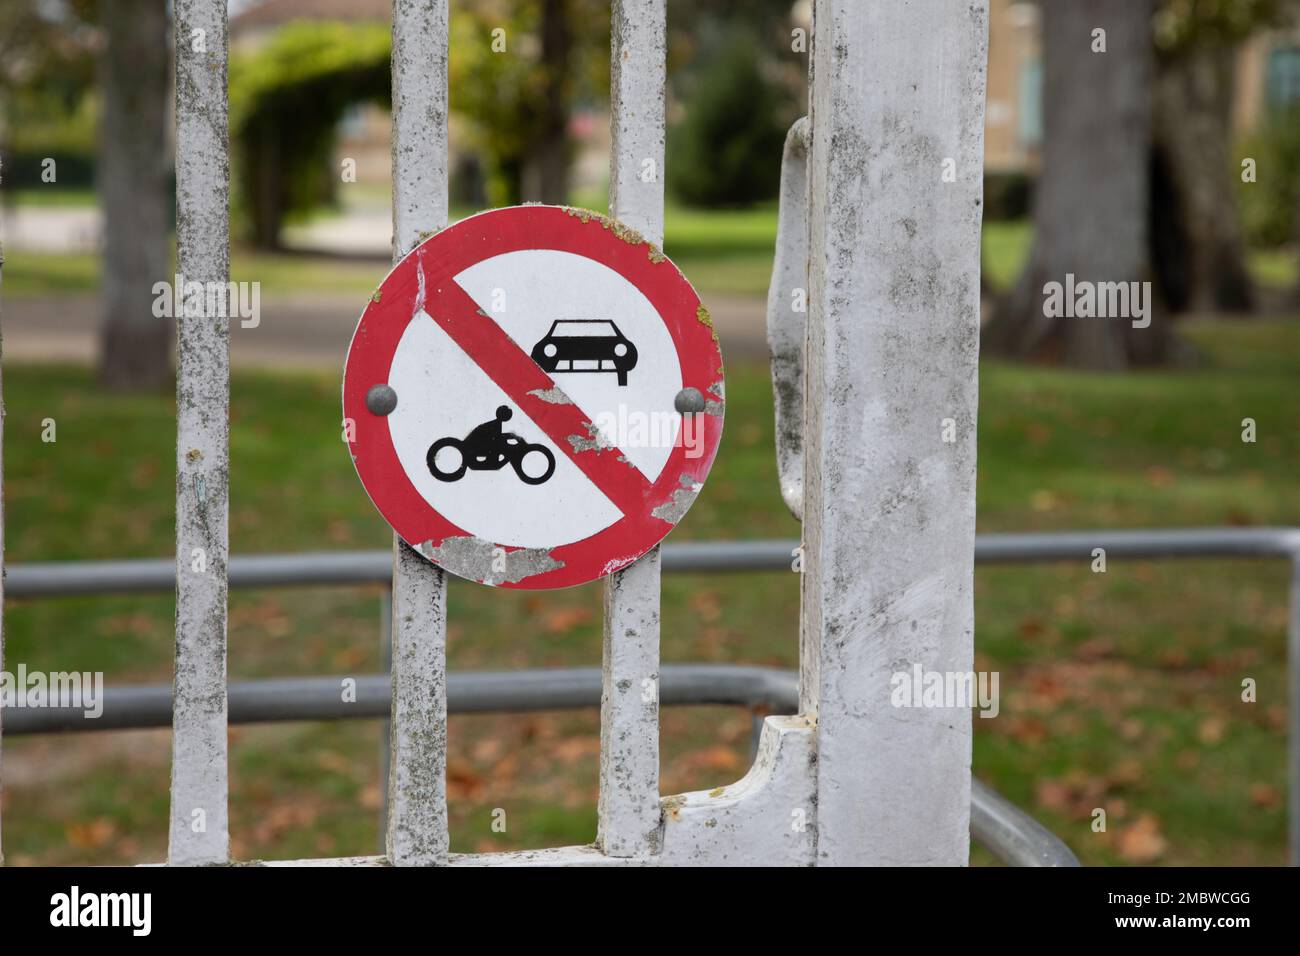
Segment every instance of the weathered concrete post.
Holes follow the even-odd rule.
[[[172,772],[168,862],[175,864],[216,864],[229,860],[226,660],[229,475],[229,319],[200,308],[191,316],[188,303],[178,321],[176,540],[177,574]],[[226,283],[229,278],[229,165],[227,111],[227,13],[225,0],[176,0],[176,92],[177,269],[185,283]]]
[[[449,842],[445,782],[447,709],[445,659],[446,629],[446,575],[395,536],[391,642],[392,695],[386,847],[392,865],[438,865],[447,863]],[[446,0],[394,0],[392,36],[394,262],[400,260],[427,235],[448,225],[447,89],[448,9]]]
[[[660,550],[657,546],[632,565],[606,580],[601,721],[601,753],[597,843],[606,855],[619,858],[643,855],[656,851],[660,824],[659,781]],[[611,45],[611,88],[613,139],[610,170],[610,213],[656,245],[663,246],[663,186],[666,60],[666,0],[616,0],[613,9]]]
[[[808,352],[807,361],[801,691],[803,710],[817,719],[818,863],[823,864],[963,864],[968,860],[971,730],[969,708],[894,708],[890,677],[920,664],[925,671],[970,672],[973,654],[973,566],[983,125],[988,5],[937,0],[818,0],[815,7],[811,107]]]

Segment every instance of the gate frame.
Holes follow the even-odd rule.
[[[948,0],[816,0],[810,62],[806,374],[805,379],[800,715],[765,718],[755,762],[744,778],[727,788],[659,797],[660,548],[606,580],[599,817],[595,846],[453,857],[448,852],[446,784],[446,575],[395,537],[393,556],[391,753],[385,862],[393,865],[966,863],[969,849],[970,712],[963,708],[889,710],[887,678],[916,659],[940,669],[971,670],[979,251],[988,0],[955,6]],[[229,864],[227,631],[229,467],[229,319],[223,316],[178,316],[176,642],[168,864]],[[175,0],[178,271],[189,280],[226,283],[229,277],[228,23],[225,0]],[[393,260],[447,224],[447,0],[393,0]],[[662,246],[667,0],[614,0],[611,36],[611,215]],[[952,446],[938,440],[941,417],[954,417],[961,435]],[[957,183],[940,182],[940,159],[957,158]]]

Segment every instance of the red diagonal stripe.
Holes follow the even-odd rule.
[[[591,421],[578,405],[550,403],[529,392],[556,389],[556,384],[495,321],[484,315],[475,301],[429,256],[423,260],[427,296],[424,310],[551,440],[625,515],[645,514],[652,485],[638,469],[628,462],[620,449],[612,447],[598,451],[576,451],[568,437],[591,438]]]

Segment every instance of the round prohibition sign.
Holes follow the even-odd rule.
[[[531,589],[559,588],[585,583],[626,567],[661,541],[693,503],[715,458],[724,421],[723,363],[711,320],[688,281],[658,248],[624,225],[586,210],[530,204],[480,213],[427,238],[395,266],[366,306],[348,351],[343,382],[345,433],[357,473],[375,506],[402,539],[432,562],[455,575],[494,586]]]

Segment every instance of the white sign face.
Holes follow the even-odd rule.
[[[426,241],[393,270],[357,328],[345,378],[345,412],[358,423],[353,458],[376,504],[407,542],[447,570],[487,583],[521,587],[551,587],[579,583],[629,564],[660,540],[694,499],[716,451],[722,412],[721,360],[706,315],[680,273],[655,249],[600,220],[557,207],[525,206],[476,216]]]

